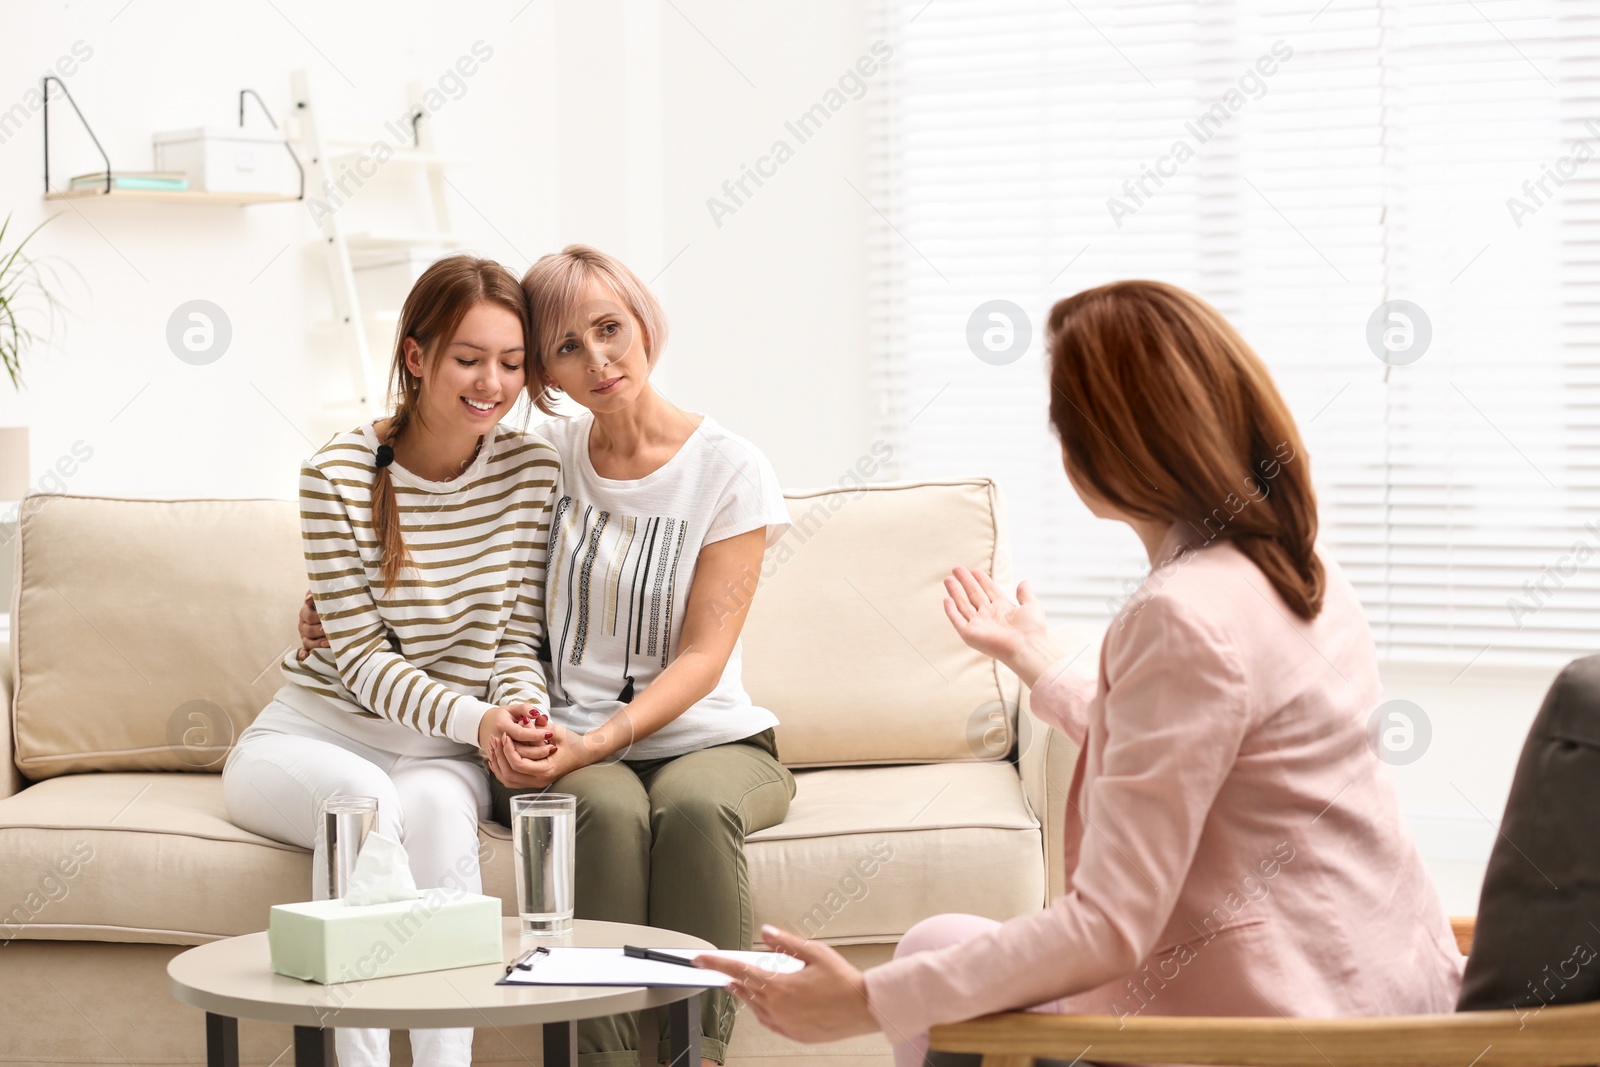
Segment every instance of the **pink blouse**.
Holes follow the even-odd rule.
[[[1033,712],[1082,746],[1067,802],[1065,845],[1066,892],[1042,911],[1014,919],[972,941],[895,960],[866,972],[870,1003],[884,1030],[897,1043],[934,1025],[1059,1000],[1062,1010],[1116,1015],[1327,1016],[1450,1012],[1454,1007],[1463,966],[1446,916],[1401,814],[1388,770],[1368,744],[1367,720],[1382,699],[1373,641],[1353,588],[1329,559],[1323,610],[1309,623],[1294,615],[1254,564],[1227,541],[1188,550],[1174,526],[1150,578],[1110,624],[1095,681],[1052,666],[1031,691]]]

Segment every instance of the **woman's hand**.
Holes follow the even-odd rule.
[[[542,716],[537,724],[543,731],[539,745],[530,746],[519,742],[513,745],[515,751],[531,760],[537,760],[549,758],[551,750],[577,749],[584,742],[584,735],[579,735],[556,723],[549,722]]]
[[[297,652],[297,661],[304,661],[310,654],[313,649],[330,647],[320,622],[320,617],[315,607],[312,595],[309,591],[299,612],[298,627],[303,647]]]
[[[503,737],[494,748],[486,750],[489,769],[501,783],[509,788],[546,788],[563,776],[592,762],[582,738],[560,726],[541,719],[540,740],[531,745],[509,736]]]
[[[490,769],[501,782],[510,787],[524,784],[511,781],[507,777],[523,777],[535,771],[555,749],[550,743],[553,736],[547,718],[532,704],[518,704],[489,709],[480,720],[478,735],[479,749]]]
[[[944,581],[947,596],[944,601],[945,611],[958,634],[968,646],[1005,664],[1030,688],[1049,665],[1060,656],[1049,639],[1045,615],[1027,582],[1020,582],[1015,600],[999,588],[986,573],[958,566]]]
[[[763,925],[762,938],[774,951],[799,958],[806,967],[793,973],[775,973],[756,966],[708,954],[697,957],[695,965],[727,974],[736,979],[728,989],[752,1009],[764,1027],[796,1042],[819,1043],[872,1032],[880,1028],[869,1007],[865,976],[833,948]]]

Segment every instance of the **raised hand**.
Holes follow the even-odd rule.
[[[961,639],[970,647],[1003,663],[1031,687],[1043,672],[1059,655],[1050,640],[1044,611],[1027,582],[1019,584],[1016,599],[1000,589],[984,571],[957,566],[944,581],[947,595],[943,603],[946,614]]]

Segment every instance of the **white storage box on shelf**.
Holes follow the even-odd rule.
[[[188,176],[190,189],[216,193],[258,194],[294,196],[299,188],[298,173],[281,131],[209,126],[205,127],[155,133],[153,138],[155,168],[160,171],[180,171]]]

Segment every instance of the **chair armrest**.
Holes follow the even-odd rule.
[[[1041,825],[1046,871],[1046,904],[1065,891],[1063,844],[1066,801],[1079,750],[1067,737],[1052,729],[1030,712],[1028,690],[1022,690],[1018,714],[1018,768],[1026,800]]]
[[[14,759],[12,698],[13,694],[13,668],[11,647],[5,643],[0,643],[0,800],[22,791],[27,783],[18,770]]]
[[[1023,1067],[1039,1056],[1064,1060],[1089,1055],[1097,1062],[1177,1063],[1245,1067],[1458,1067],[1535,1067],[1594,1062],[1600,1046],[1600,1002],[1527,1011],[1474,1012],[1413,1016],[1318,1019],[1131,1016],[1009,1013],[934,1028],[930,1036],[931,1050],[983,1054],[986,1067],[1002,1062],[1011,1067]]]

